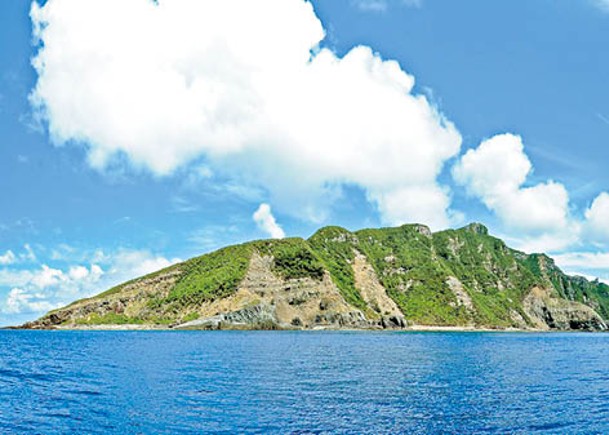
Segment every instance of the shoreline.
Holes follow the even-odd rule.
[[[235,325],[231,327],[219,329],[201,328],[189,328],[171,327],[164,325],[153,325],[126,324],[122,325],[74,325],[58,326],[46,328],[26,328],[18,326],[1,327],[2,330],[57,331],[287,331],[320,332],[326,331],[335,332],[341,331],[352,332],[465,332],[487,332],[510,333],[541,333],[564,332],[603,332],[601,331],[571,330],[555,330],[527,328],[498,328],[467,326],[423,325],[413,325],[403,328],[340,328],[319,326],[319,327],[302,329],[298,328],[282,328],[272,329],[250,328],[245,325]]]

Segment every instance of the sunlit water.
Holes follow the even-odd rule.
[[[108,332],[0,331],[0,433],[166,433],[245,432],[268,433],[496,433],[609,433],[609,334],[410,333],[292,332]]]

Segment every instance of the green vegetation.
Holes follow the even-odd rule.
[[[557,295],[563,298],[584,303],[591,306],[605,319],[609,319],[609,286],[598,281],[589,281],[583,277],[565,275],[555,264],[551,258],[544,254],[533,254],[527,258],[526,263],[529,269],[541,280],[555,289]]]
[[[239,284],[247,271],[252,250],[252,243],[232,246],[198,257],[115,287],[89,300],[99,300],[122,291],[127,285],[150,279],[169,271],[179,271],[175,284],[167,294],[152,294],[147,300],[137,319],[129,319],[137,321],[127,323],[144,323],[169,324],[194,320],[200,316],[194,310],[204,302],[224,298],[235,292]],[[94,323],[95,319],[87,322]]]
[[[324,273],[324,266],[317,255],[306,241],[300,238],[290,238],[286,239],[255,242],[253,246],[263,255],[269,255],[273,257],[273,270],[278,274],[286,279],[312,278],[318,280],[323,279]]]
[[[368,308],[360,293],[355,286],[355,279],[353,269],[351,265],[355,254],[354,249],[358,248],[358,241],[356,237],[346,229],[339,227],[325,227],[314,234],[308,241],[319,257],[322,261],[345,300],[352,305],[360,309],[365,310]]]
[[[189,322],[195,320],[199,318],[199,314],[195,312],[191,312],[182,318],[182,322]]]
[[[166,297],[151,299],[148,306],[152,309],[159,308],[165,312],[178,314],[186,307],[193,307],[198,306],[204,302],[226,297],[235,292],[239,284],[247,271],[252,250],[252,244],[242,244],[228,247],[187,261],[180,265],[181,275],[173,288]]]
[[[328,273],[346,302],[372,319],[379,317],[374,308],[367,305],[355,284],[353,264],[356,255],[363,254],[375,271],[380,282],[403,313],[407,322],[434,325],[473,325],[491,327],[521,326],[523,322],[531,323],[523,307],[523,300],[535,286],[551,289],[553,296],[583,303],[593,308],[605,319],[609,319],[609,286],[597,281],[591,282],[581,277],[566,276],[554,263],[552,259],[542,254],[528,255],[507,247],[504,242],[491,236],[483,225],[473,224],[463,228],[432,233],[422,225],[406,225],[396,228],[368,229],[352,232],[340,227],[323,227],[307,240],[299,238],[257,241],[228,247],[187,261],[117,286],[97,296],[72,303],[66,308],[55,310],[47,315],[59,319],[53,322],[74,322],[85,325],[128,324],[169,324],[186,322],[199,318],[199,307],[203,304],[233,295],[246,275],[253,253],[272,258],[271,269],[277,276],[287,280],[312,279],[320,282]],[[153,286],[137,297],[137,306],[126,311],[134,314],[130,318],[117,309],[138,291],[138,285],[145,286],[156,276],[172,278],[162,291]],[[88,304],[99,304],[96,309],[61,317],[64,311]],[[256,327],[269,329],[277,326],[270,321]],[[305,300],[292,299],[291,305],[297,306]]]
[[[489,326],[516,326],[512,318],[514,312],[526,319],[526,315],[522,309],[522,300],[530,290],[538,281],[534,275],[519,258],[519,253],[508,248],[503,241],[488,235],[487,230],[478,223],[458,230],[449,230],[433,234],[434,247],[438,256],[445,264],[446,269],[462,282],[473,301],[476,308],[473,320],[477,324]]]
[[[145,324],[144,320],[139,318],[133,318],[122,314],[118,314],[113,312],[110,312],[103,315],[97,313],[93,313],[86,317],[81,318],[77,319],[76,323],[80,325],[108,325],[112,324],[116,325],[133,324]]]
[[[179,270],[180,265],[173,265],[168,267],[149,274],[141,277],[136,278],[113,287],[103,292],[92,297],[80,299],[73,302],[63,308],[67,308],[87,301],[92,301],[102,299],[112,295],[122,292],[128,285],[135,284],[141,280],[150,279],[174,270]],[[58,311],[62,309],[56,309],[49,312],[50,314]]]
[[[447,284],[448,272],[442,262],[435,259],[432,238],[427,228],[419,225],[406,225],[396,228],[360,230],[356,233],[363,253],[365,253],[378,275],[389,296],[395,301],[408,320],[421,324],[450,325],[463,325],[469,322],[467,311],[462,307],[458,306],[456,297]]]

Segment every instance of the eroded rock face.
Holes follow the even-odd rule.
[[[455,296],[457,300],[458,306],[463,306],[471,313],[475,312],[475,308],[470,296],[464,288],[462,283],[454,276],[449,276],[446,282],[449,287]]]
[[[366,257],[361,253],[356,251],[352,265],[355,279],[355,285],[367,305],[380,316],[377,323],[384,328],[400,328],[404,327],[406,323],[402,313],[396,304],[387,294],[386,290],[381,284],[374,269],[369,263]]]
[[[525,298],[523,302],[524,309],[537,328],[542,329],[602,331],[607,330],[607,326],[599,314],[589,307],[581,303],[552,297],[550,289],[535,286]]]
[[[467,230],[476,234],[483,235],[488,235],[488,228],[484,225],[480,223],[474,222],[475,223],[471,223],[465,227]]]
[[[463,229],[432,234],[426,226],[406,225],[397,229],[365,230],[356,234],[340,228],[330,228],[309,240],[262,241],[231,247],[178,264],[162,271],[130,282],[90,299],[82,300],[48,314],[37,321],[26,324],[26,328],[40,328],[96,326],[134,326],[173,327],[268,329],[273,328],[333,329],[346,328],[402,328],[408,325],[399,306],[409,307],[413,297],[417,309],[409,313],[412,324],[429,319],[442,324],[447,308],[458,315],[446,321],[471,327],[486,327],[484,320],[488,318],[489,327],[558,330],[606,330],[607,326],[599,314],[607,312],[606,301],[609,287],[565,275],[544,255],[530,255],[510,250],[502,241],[487,236],[487,230],[479,224],[473,224]],[[504,294],[496,296],[498,312],[496,318],[486,312],[493,307],[495,291]],[[342,286],[352,278],[359,295],[348,295],[354,289]],[[442,301],[450,307],[438,306],[438,291],[442,292]],[[523,301],[520,296],[534,285]],[[479,297],[488,287],[494,291]],[[433,279],[425,280],[427,272]],[[389,293],[382,283],[389,285]]]
[[[415,226],[415,230],[421,234],[427,237],[431,237],[432,235],[432,233],[429,227],[425,225],[420,224],[416,224]]]
[[[112,313],[135,317],[139,316],[146,307],[151,295],[160,296],[166,296],[176,282],[182,272],[176,268],[165,273],[161,273],[152,277],[138,279],[123,286],[120,291],[110,294],[102,299],[85,299],[74,303],[62,309],[51,312],[42,318],[34,322],[27,323],[22,327],[30,329],[47,329],[63,324],[68,325],[73,324],[80,319],[84,319],[93,314],[103,316]]]
[[[239,310],[225,313],[221,313],[208,317],[187,322],[176,327],[178,329],[223,329],[233,327],[241,326],[248,329],[274,329],[279,326],[275,314],[275,308],[271,305],[264,303],[244,308]]]
[[[222,327],[262,327],[267,329],[273,326],[280,328],[362,328],[369,327],[369,322],[361,311],[354,308],[346,302],[327,272],[322,279],[304,278],[286,280],[274,274],[272,270],[273,258],[269,256],[262,256],[256,252],[252,254],[248,271],[235,294],[226,298],[208,303],[201,307],[199,319],[179,326],[180,328],[207,327],[213,328]]]

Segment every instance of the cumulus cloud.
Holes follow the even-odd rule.
[[[599,246],[606,246],[609,242],[609,193],[605,192],[598,195],[582,215],[573,213],[576,208],[571,205],[568,192],[564,185],[551,180],[526,187],[526,182],[534,168],[525,152],[521,136],[511,134],[501,134],[483,141],[478,148],[467,151],[452,169],[453,177],[457,184],[464,186],[469,194],[479,199],[501,219],[507,233],[503,235],[514,247],[529,252],[562,252],[569,247],[580,246],[590,243]]]
[[[509,228],[518,230],[526,234],[553,234],[576,230],[576,225],[569,219],[569,194],[562,184],[552,181],[541,183],[528,187],[523,186],[532,171],[532,164],[525,153],[521,137],[511,134],[500,134],[482,142],[478,148],[469,150],[453,168],[453,175],[456,182],[465,187],[470,194],[477,197],[505,223]]]
[[[553,256],[555,260],[561,267],[572,269],[572,268],[585,269],[605,269],[609,270],[609,253],[589,252],[573,252]]]
[[[17,314],[41,312],[46,312],[58,307],[45,299],[45,295],[40,293],[31,293],[23,289],[17,288],[10,289],[10,291],[6,299],[6,304],[3,310],[4,313],[9,314]]]
[[[236,178],[241,184],[264,188],[273,204],[282,211],[313,220],[322,220],[329,206],[340,196],[342,184],[358,185],[378,208],[385,223],[395,224],[418,220],[439,228],[449,224],[449,195],[436,179],[446,161],[460,152],[461,134],[426,98],[413,92],[414,80],[396,61],[385,60],[366,46],[355,47],[342,58],[320,44],[325,32],[310,3],[302,0],[182,0],[90,0],[50,0],[41,6],[34,2],[31,11],[34,33],[40,44],[33,63],[39,78],[30,98],[39,116],[46,120],[51,137],[57,143],[79,143],[87,148],[90,164],[102,169],[119,160],[164,176],[204,158],[210,174]],[[425,197],[425,208],[415,207],[409,194]]]
[[[609,243],[609,193],[603,192],[595,198],[590,207],[586,210],[585,215],[586,218],[585,231],[587,237],[592,242],[596,244]]]
[[[56,285],[63,281],[66,282],[68,278],[61,270],[51,268],[46,265],[42,265],[42,269],[38,272],[34,274],[31,283],[35,287],[41,289]]]
[[[43,264],[38,269],[14,270],[4,269],[0,270],[0,288],[5,287],[11,288],[6,298],[4,306],[0,306],[0,311],[9,314],[42,312],[51,309],[66,302],[69,298],[78,296],[80,292],[93,286],[99,282],[104,272],[98,265],[92,265],[88,268],[83,266],[72,266],[66,271]]]
[[[280,239],[285,237],[285,233],[283,229],[278,225],[275,218],[272,213],[270,205],[265,203],[262,203],[252,216],[257,226],[271,237]]]
[[[519,234],[515,237],[508,234],[498,234],[498,236],[507,242],[509,246],[527,253],[552,253],[563,252],[567,249],[580,243],[580,223],[574,220],[573,225],[573,230],[566,229],[563,231],[553,233],[531,234]]]
[[[589,279],[599,279],[609,284],[609,253],[605,252],[570,252],[552,256],[558,266],[568,273],[578,274],[586,277]]]
[[[139,251],[122,249],[111,254],[106,254],[100,251],[96,253],[95,258],[100,264],[93,263],[88,266],[80,264],[70,265],[64,268],[53,267],[43,264],[31,269],[0,269],[0,290],[4,288],[10,289],[6,295],[4,302],[0,304],[0,312],[13,315],[18,314],[34,314],[39,315],[46,311],[66,304],[76,299],[93,295],[120,283],[139,276],[144,275],[169,266],[180,260],[176,258],[171,260],[161,256],[154,255],[147,251]]]
[[[136,250],[121,250],[116,253],[111,255],[111,263],[108,272],[121,282],[136,277],[148,274],[167,267],[181,261],[179,258],[168,259],[162,256],[152,254],[148,251]]]
[[[25,244],[22,251],[7,250],[4,254],[0,254],[0,266],[12,265],[16,263],[35,262],[36,260],[36,256],[33,250],[29,244]]]
[[[17,259],[17,258],[14,253],[10,250],[9,250],[5,252],[5,254],[0,255],[0,265],[9,265],[14,263]]]
[[[456,213],[438,213],[439,210],[448,210],[450,202],[448,189],[430,183],[429,185],[412,187],[397,188],[393,190],[370,192],[369,197],[375,201],[378,205],[379,210],[387,223],[397,225],[404,222],[404,216],[408,216],[411,222],[421,223],[426,224],[433,228],[443,228],[449,225],[449,220],[456,223],[461,221],[454,217]]]

